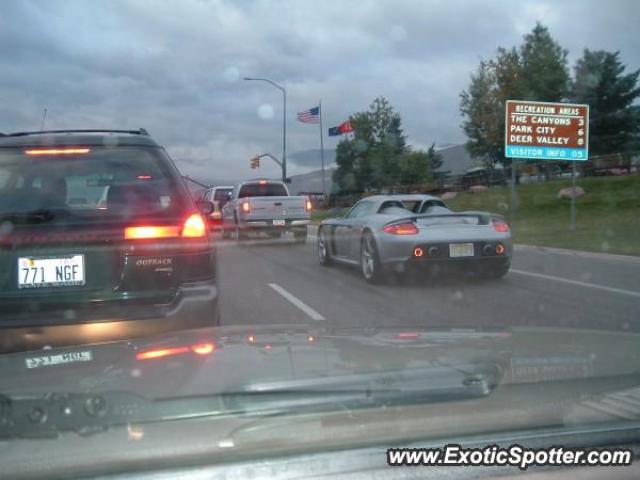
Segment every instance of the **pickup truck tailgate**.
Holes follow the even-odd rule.
[[[261,219],[275,220],[280,219],[301,219],[308,218],[308,213],[305,209],[306,198],[302,196],[283,196],[281,197],[256,197],[245,199],[243,201],[249,201],[250,205],[250,213],[244,215],[245,218],[258,220]]]

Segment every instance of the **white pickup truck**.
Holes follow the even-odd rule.
[[[296,242],[305,243],[307,236],[307,227],[310,222],[311,201],[306,196],[290,196],[285,184],[279,181],[269,180],[250,180],[242,183],[234,189],[229,200],[222,209],[222,238],[230,238],[235,232],[236,240],[242,240],[250,233],[263,232],[273,238],[279,238],[284,232],[292,231]]]

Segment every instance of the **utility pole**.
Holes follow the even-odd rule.
[[[280,85],[267,78],[260,78],[244,77],[244,81],[260,81],[265,82],[280,90],[283,95],[283,146],[282,163],[281,161],[282,169],[282,181],[286,182],[287,175],[286,170],[286,120],[287,98],[286,89]]]
[[[575,232],[576,226],[576,161],[572,161],[572,191],[571,200],[570,221],[570,230]]]
[[[41,126],[40,130],[43,131],[45,126],[46,117],[47,113],[47,108],[44,108],[43,113],[42,119]]]
[[[323,134],[322,111],[322,105],[320,99],[319,104],[319,116],[320,138],[321,164],[322,172],[322,190],[324,198],[323,201],[326,201],[325,175],[324,151],[323,142]]]

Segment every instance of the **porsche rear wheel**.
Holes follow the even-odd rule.
[[[368,232],[362,237],[361,246],[361,271],[366,281],[373,284],[381,283],[383,279],[383,274],[375,241],[374,236]]]
[[[318,234],[318,238],[317,242],[319,263],[323,266],[330,266],[333,262],[331,256],[329,252],[329,241],[324,231],[324,229],[320,228]]]

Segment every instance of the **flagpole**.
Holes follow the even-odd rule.
[[[319,100],[319,116],[320,124],[319,122],[320,130],[320,149],[321,155],[322,177],[322,190],[324,198],[323,201],[326,201],[325,175],[324,153],[323,142],[323,130],[322,115],[322,111],[321,100]]]

